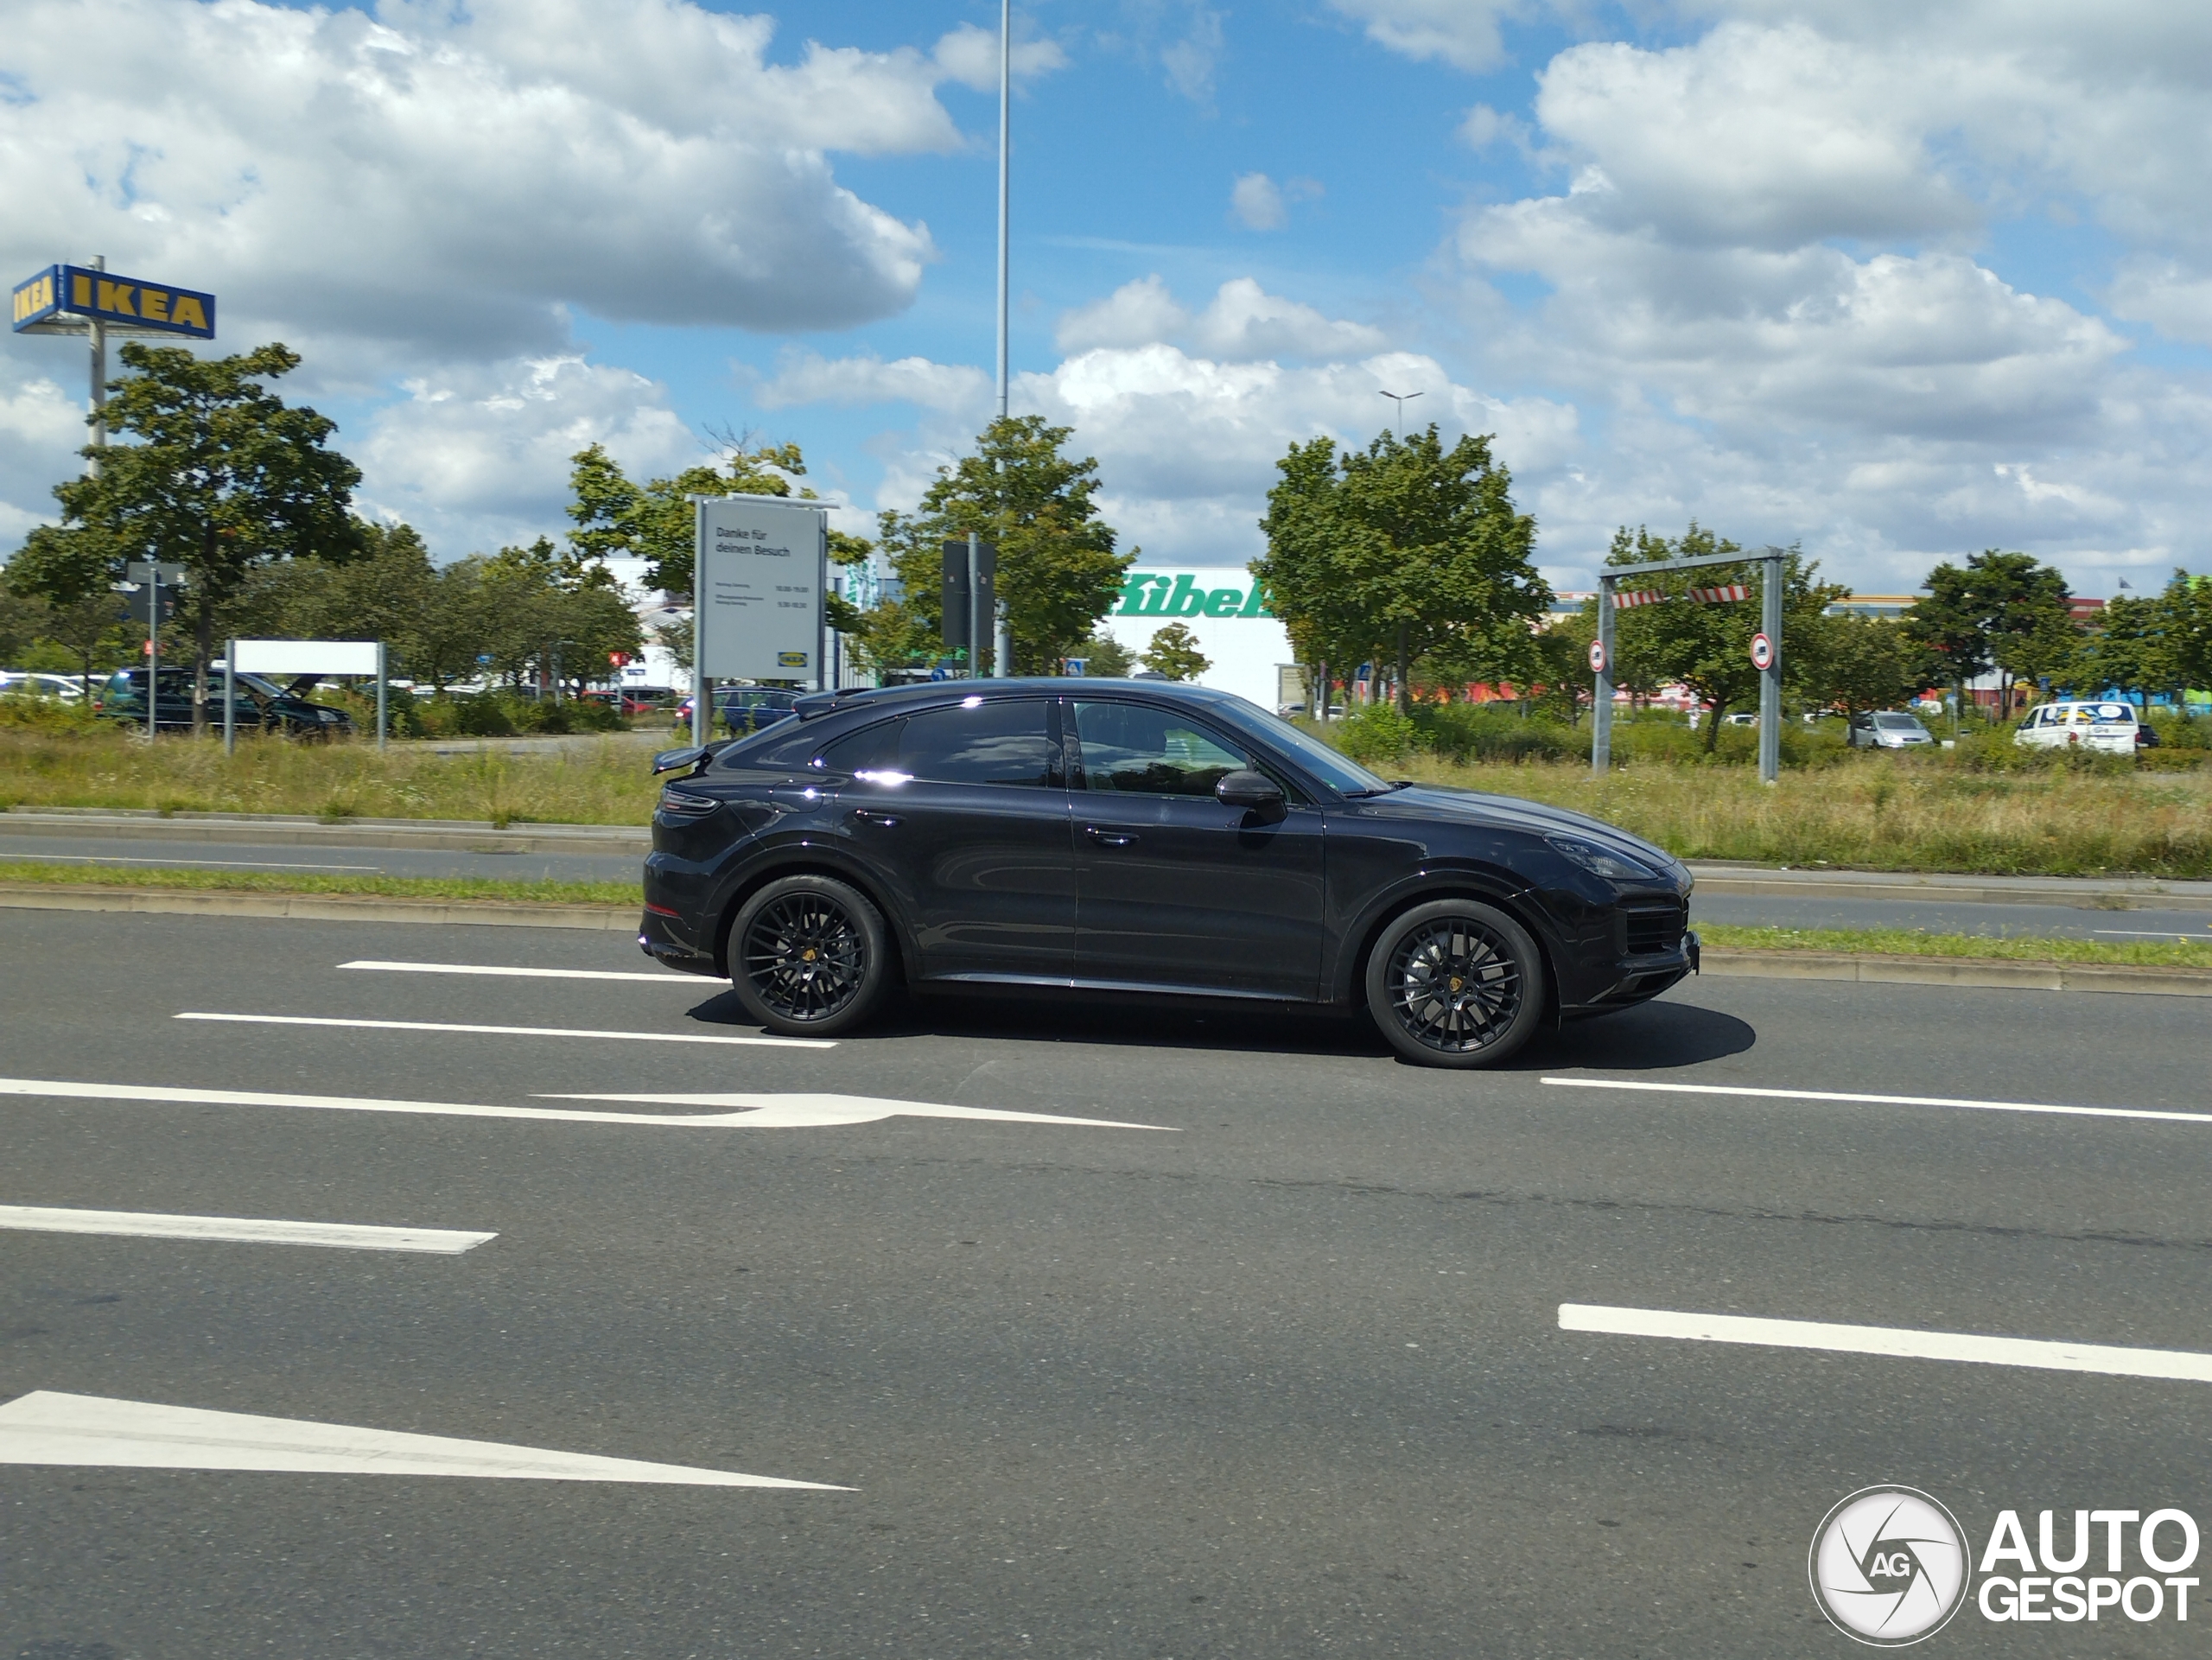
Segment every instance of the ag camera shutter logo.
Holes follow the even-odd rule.
[[[1905,1646],[1938,1631],[1956,1612],[1967,1591],[1967,1557],[1961,1528],[1946,1507],[1925,1493],[1907,1487],[1886,1485],[1866,1488],[1846,1498],[1827,1514],[1815,1532],[1808,1559],[1808,1573],[1815,1598],[1830,1621],[1852,1638],[1875,1646]]]

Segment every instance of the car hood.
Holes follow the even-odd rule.
[[[1681,891],[1688,893],[1691,880],[1685,867],[1664,849],[1605,822],[1581,813],[1519,798],[1478,792],[1438,785],[1413,785],[1382,796],[1363,798],[1363,805],[1389,815],[1517,830],[1537,835],[1565,834],[1592,841],[1674,876]]]

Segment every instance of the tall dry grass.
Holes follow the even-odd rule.
[[[557,751],[515,755],[495,745],[480,752],[440,755],[426,747],[397,744],[381,752],[370,743],[303,744],[276,737],[240,736],[235,755],[226,755],[219,742],[165,736],[154,744],[106,726],[74,730],[0,726],[0,806],[138,808],[172,812],[225,811],[308,815],[333,820],[384,817],[448,819],[506,824],[518,822],[644,824],[650,816],[658,789],[646,770],[652,746],[626,738],[566,739]]]

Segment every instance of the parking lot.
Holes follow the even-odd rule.
[[[879,1031],[829,1044],[763,1040],[715,984],[660,971],[619,935],[0,910],[10,1013],[0,1040],[1,1251],[2,1655],[1780,1655],[1839,1643],[1807,1593],[1806,1545],[1829,1506],[1868,1483],[1903,1482],[1943,1496],[1978,1542],[1999,1509],[2177,1505],[2200,1514],[2212,1395],[2202,1377],[2125,1376],[2126,1361],[1915,1358],[1914,1332],[2207,1354],[2212,1252],[2203,1201],[2212,1147],[2201,1000],[1726,979],[1688,982],[1649,1007],[1544,1037],[1498,1074],[1415,1070],[1357,1025],[1051,1004],[910,1003]],[[2020,1632],[1967,1612],[1939,1639],[1950,1652],[2194,1653],[2178,1622]],[[1881,1328],[1896,1353],[1632,1334],[1671,1313]],[[56,1220],[52,1211],[132,1212],[139,1222]]]

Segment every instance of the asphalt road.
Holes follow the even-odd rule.
[[[1978,1553],[1999,1511],[2116,1508],[2211,1512],[2212,1383],[1562,1331],[1562,1303],[2212,1352],[2212,1123],[1699,1093],[1709,1085],[2207,1113],[2203,1009],[2195,1000],[1731,980],[1693,982],[1646,1008],[1548,1037],[1503,1074],[1458,1076],[1405,1067],[1355,1025],[1043,1006],[912,1004],[877,1034],[821,1048],[628,1040],[748,1037],[713,983],[349,970],[359,960],[655,974],[622,940],[581,933],[0,911],[8,992],[0,1056],[1,1204],[494,1232],[461,1255],[0,1231],[0,1402],[40,1391],[509,1444],[836,1485],[840,1491],[0,1464],[0,1656],[58,1660],[221,1656],[1746,1656],[1849,1651],[1808,1594],[1807,1544],[1830,1505],[1868,1483],[1907,1483],[1948,1502]],[[1926,1652],[2181,1655],[2202,1644],[2173,1619],[2019,1631],[1967,1607]],[[902,1103],[1101,1120],[1133,1127],[880,1114]],[[118,1098],[118,1086],[275,1095],[290,1104]],[[179,1019],[207,1014],[414,1023],[382,1028]],[[517,1108],[638,1115],[607,1123],[499,1116]],[[728,1110],[730,1093],[757,1109],[715,1127],[650,1121]],[[1691,1086],[1686,1094],[1579,1087],[1548,1078]],[[377,1110],[390,1103],[460,1103],[492,1115]]]
[[[315,844],[257,843],[234,839],[194,841],[173,834],[182,826],[162,827],[170,832],[157,842],[89,831],[67,836],[0,831],[0,875],[10,862],[42,862],[166,869],[244,870],[339,875],[464,876],[503,880],[631,881],[638,877],[642,853],[585,853],[398,848],[332,842]],[[1763,895],[1717,893],[1708,883],[1694,900],[1694,920],[1808,929],[1901,928],[1966,934],[2050,936],[2111,940],[2212,938],[2212,914],[2202,910],[2160,909],[2152,900],[2110,911],[2049,903],[1993,903],[1836,898],[1818,893]]]

